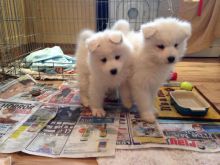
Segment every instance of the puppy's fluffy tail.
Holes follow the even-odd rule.
[[[81,32],[79,36],[79,42],[85,42],[86,39],[90,37],[94,34],[94,31],[90,30],[85,30]]]
[[[79,53],[81,49],[86,49],[86,42],[85,44],[86,39],[90,38],[94,33],[94,31],[90,30],[83,30],[79,35],[77,45],[76,55],[78,55],[78,51]]]
[[[112,28],[112,30],[116,30],[120,31],[125,34],[127,34],[130,30],[130,26],[128,21],[124,20],[120,20],[116,22],[115,23]]]
[[[94,33],[93,31],[89,30],[86,30],[82,31],[79,35],[77,44],[76,53],[75,53],[77,60],[77,66],[79,62],[80,63],[79,61],[82,59],[82,60],[86,58],[87,54],[87,50],[85,41],[86,41],[87,38],[91,37]]]

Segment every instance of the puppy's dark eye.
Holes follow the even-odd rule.
[[[178,46],[177,42],[174,46],[176,49]]]
[[[107,60],[106,58],[102,58],[101,60],[104,64],[105,62],[106,64]]]
[[[120,55],[116,55],[115,58],[117,60],[119,60],[120,59]]]
[[[162,50],[166,47],[165,46],[161,44],[162,45],[157,45],[158,48]]]

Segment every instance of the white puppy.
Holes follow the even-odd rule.
[[[132,46],[123,35],[123,33],[119,31],[113,30],[107,30],[103,32],[94,33],[88,30],[81,33],[76,53],[77,59],[77,69],[79,74],[80,90],[81,100],[83,105],[90,107],[94,116],[100,117],[105,116],[105,112],[103,109],[103,103],[105,95],[108,89],[114,89],[120,87],[120,93],[122,98],[122,102],[126,105],[126,96],[127,89],[125,81],[128,75],[131,62],[130,58],[132,50]]]
[[[140,114],[142,119],[152,123],[155,122],[154,107],[154,100],[157,94],[158,89],[163,82],[165,82],[170,72],[173,68],[174,64],[180,60],[184,55],[187,45],[187,41],[191,34],[191,26],[189,22],[179,20],[175,18],[160,18],[145,24],[141,26],[141,33],[130,33],[128,36],[129,39],[137,49],[135,56],[133,74],[130,80],[132,96],[137,105]]]
[[[129,31],[129,24],[125,20],[121,20],[115,23],[114,27],[119,30],[123,32],[132,45],[134,50],[133,63],[133,69],[129,78],[129,85],[130,85],[133,98],[137,105],[140,114],[143,119],[149,122],[155,122],[154,109],[154,100],[156,96],[158,89],[162,83],[166,80],[175,63],[179,61],[183,56],[185,52],[187,45],[187,41],[191,34],[191,26],[188,22],[179,20],[174,18],[160,18],[148,23],[141,26],[141,32],[137,32]]]

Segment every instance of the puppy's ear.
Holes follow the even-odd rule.
[[[141,28],[141,30],[144,36],[144,38],[147,38],[145,39],[152,37],[157,31],[157,29],[153,26],[149,26],[147,23],[146,25],[142,25]]]
[[[90,39],[89,37],[86,41],[87,48],[88,48],[90,52],[92,52],[96,50],[99,45],[99,41],[98,38],[92,37]]]
[[[191,24],[188,22],[185,21],[181,23],[181,25],[183,29],[185,34],[186,34],[186,38],[189,38],[190,37],[192,32],[191,33],[192,29]]]
[[[118,31],[114,31],[110,33],[109,34],[109,40],[115,44],[118,44],[122,43],[123,39],[122,33]]]

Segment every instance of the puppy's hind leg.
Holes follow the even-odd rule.
[[[129,85],[128,82],[126,82],[122,84],[119,89],[120,93],[120,97],[123,105],[125,108],[129,109],[133,106],[132,105],[131,90]]]
[[[80,88],[80,96],[81,102],[84,106],[88,107],[89,105],[89,75],[87,74],[82,74],[79,76]]]

